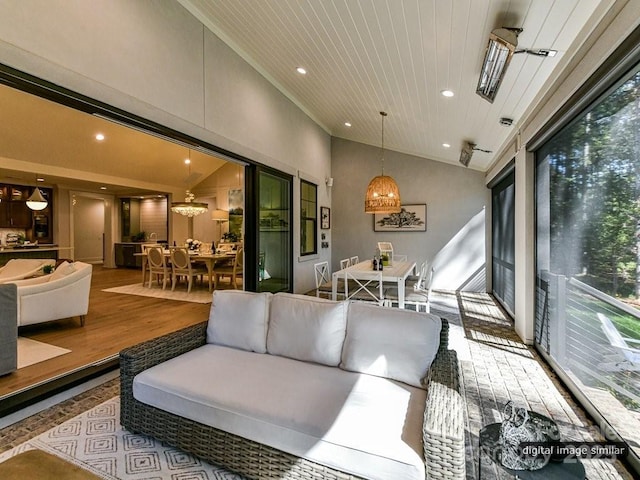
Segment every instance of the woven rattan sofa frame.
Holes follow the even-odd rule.
[[[204,322],[137,345],[120,352],[121,405],[121,425],[129,431],[148,435],[250,479],[267,479],[316,480],[320,479],[341,480],[363,480],[358,477],[295,456],[273,448],[173,414],[137,401],[133,396],[133,378],[144,370],[205,344],[207,323]],[[448,350],[448,322],[442,318],[441,344],[437,355],[425,379],[428,391],[423,430],[426,478],[465,479],[464,406],[460,391],[460,371],[455,351]]]

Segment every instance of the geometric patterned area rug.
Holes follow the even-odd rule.
[[[108,292],[135,295],[157,298],[198,303],[212,303],[212,293],[207,290],[208,286],[204,288],[197,288],[193,286],[191,292],[187,293],[186,288],[182,285],[179,291],[178,289],[172,291],[168,286],[164,291],[160,285],[153,284],[151,288],[139,283],[129,285],[110,288],[102,291]]]
[[[41,342],[24,337],[17,337],[17,368],[19,369],[71,352],[70,350]]]
[[[1,462],[28,450],[39,449],[59,457],[86,470],[104,479],[141,480],[243,480],[241,476],[228,472],[221,468],[207,463],[191,455],[164,444],[148,436],[133,434],[121,428],[119,421],[120,397],[115,397],[95,407],[0,455]]]

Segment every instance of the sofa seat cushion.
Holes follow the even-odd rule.
[[[244,351],[222,346],[208,344],[142,372],[134,378],[133,394],[138,401],[272,447],[288,453],[359,476],[374,479],[425,479],[422,440],[422,427],[426,392],[400,382],[278,356]]]

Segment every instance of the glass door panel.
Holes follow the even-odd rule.
[[[257,291],[265,292],[292,291],[292,228],[291,197],[292,183],[289,177],[280,176],[276,173],[260,170],[258,174],[258,197],[259,201],[258,216],[258,278]]]

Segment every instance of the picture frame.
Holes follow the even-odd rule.
[[[330,208],[328,207],[321,206],[320,209],[321,226],[319,227],[322,229],[330,229]]]
[[[401,210],[399,213],[387,214],[374,214],[374,232],[425,232],[427,229],[427,204],[407,204],[401,206]]]

